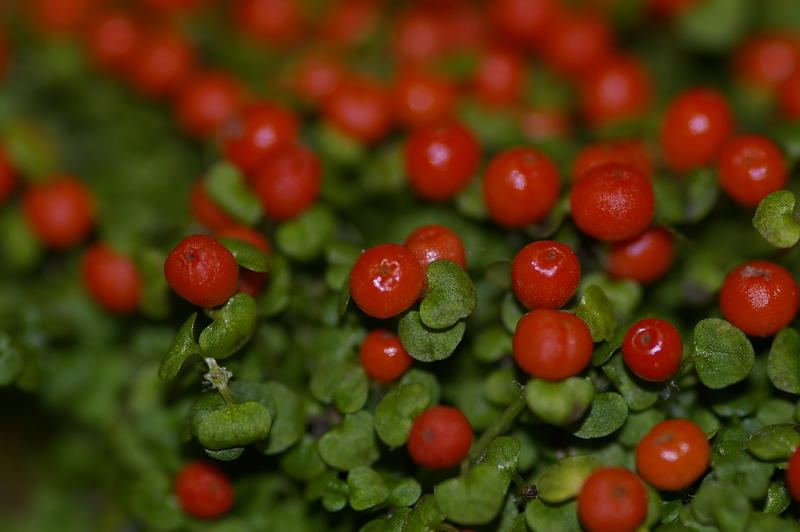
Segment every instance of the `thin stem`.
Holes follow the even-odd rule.
[[[225,402],[227,406],[234,406],[236,402],[230,392],[228,386],[228,382],[233,374],[225,368],[218,365],[215,358],[205,357],[205,361],[209,369],[205,376],[206,381],[210,383],[212,387],[217,390]]]
[[[471,464],[477,463],[482,457],[489,445],[494,439],[503,434],[515,419],[526,406],[525,390],[524,386],[522,386],[519,395],[510,403],[506,409],[485,431],[470,451],[467,458],[461,463],[461,472],[466,474]]]

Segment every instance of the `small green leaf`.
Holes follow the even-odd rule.
[[[472,343],[472,352],[477,360],[481,362],[490,363],[497,362],[505,355],[511,354],[512,350],[512,336],[503,328],[499,326],[494,326],[484,329],[479,333]]]
[[[369,381],[363,367],[358,363],[351,361],[342,361],[331,358],[326,358],[315,365],[311,376],[310,389],[315,398],[325,403],[333,403],[342,413],[352,413],[361,409],[366,402],[369,390]]]
[[[321,205],[314,205],[295,218],[281,224],[275,234],[275,241],[279,248],[290,258],[300,261],[309,261],[319,256],[323,251],[328,242],[333,236],[336,226],[336,220],[330,209]]]
[[[578,521],[577,510],[577,503],[573,501],[566,503],[555,505],[548,504],[539,498],[527,504],[525,510],[525,516],[528,525],[533,532],[581,532],[582,529]]]
[[[601,288],[596,285],[589,285],[583,291],[575,314],[584,321],[591,331],[593,341],[598,342],[604,340],[611,340],[616,330],[617,323],[613,307],[609,299]]]
[[[364,410],[353,414],[346,415],[342,423],[325,434],[319,441],[319,452],[325,462],[332,467],[341,470],[346,471],[362,465],[370,465],[379,458],[379,453],[375,443],[372,415]]]
[[[475,307],[477,299],[474,287],[470,278],[466,271],[457,264],[447,260],[437,260],[430,263],[427,267],[427,274],[428,286],[425,296],[420,305],[419,317],[424,325],[433,329],[444,329],[450,327],[471,314]]]
[[[155,319],[162,319],[168,316],[170,311],[170,290],[165,278],[163,267],[166,255],[155,248],[137,248],[135,259],[142,278],[142,291],[140,299],[139,308],[145,316]]]
[[[274,417],[270,433],[266,441],[266,445],[261,451],[268,455],[277,454],[282,452],[301,439],[305,430],[306,421],[304,401],[300,396],[287,386],[277,381],[270,381],[265,384],[266,390],[273,397],[275,408]]]
[[[417,383],[422,385],[427,389],[429,400],[429,404],[431,405],[439,403],[441,392],[439,382],[435,375],[424,370],[412,367],[400,379],[399,384]]]
[[[377,472],[368,466],[359,466],[350,470],[347,476],[347,482],[349,489],[349,499],[351,507],[357,511],[362,511],[376,506],[383,503],[388,499],[390,492],[389,488]]]
[[[220,450],[244,445],[264,438],[268,435],[271,424],[271,416],[268,409],[260,403],[252,401],[235,405],[227,406],[213,411],[206,415],[199,424],[197,431],[198,439],[204,447],[213,450]]]
[[[698,322],[694,330],[695,351],[694,356],[696,370],[701,381],[710,388],[717,389],[725,387],[745,379],[750,373],[754,364],[754,351],[751,344],[743,332],[728,322],[721,319],[710,318]]]
[[[703,483],[697,491],[692,502],[692,512],[700,523],[708,525],[715,525],[721,530],[733,532],[742,532],[746,529],[749,515],[752,510],[751,505],[746,496],[735,486],[725,482],[711,480]]]
[[[517,300],[513,292],[508,292],[504,297],[501,306],[501,320],[507,331],[513,334],[519,321],[525,313],[525,309],[520,304]]]
[[[12,162],[13,168],[18,169],[21,174],[31,181],[41,181],[47,176],[52,175],[63,166],[59,163],[60,155],[57,149],[57,142],[40,123],[18,118],[6,125],[3,134],[3,142],[5,150]]]
[[[320,475],[325,471],[326,467],[325,463],[319,454],[317,442],[310,436],[306,436],[295,446],[281,456],[280,464],[283,471],[287,473],[291,478],[306,482]]]
[[[338,477],[338,473],[334,471],[328,470],[321,475],[311,480],[308,484],[306,490],[306,499],[309,500],[321,499],[322,505],[324,509],[330,512],[336,512],[341,510],[346,506],[348,498],[349,488],[348,484],[343,480]]]
[[[428,391],[422,384],[413,383],[395,385],[381,400],[375,408],[375,429],[380,439],[391,447],[398,447],[404,444],[407,440],[410,429],[414,419],[427,409],[430,404],[430,395]]]
[[[590,286],[595,285],[601,289],[609,301],[618,321],[624,321],[630,318],[632,314],[642,299],[642,286],[638,283],[632,280],[622,279],[618,280],[609,278],[607,275],[597,272],[593,272],[582,277],[581,284],[581,292]]]
[[[753,433],[747,443],[747,449],[758,458],[762,460],[787,460],[797,448],[800,443],[800,432],[798,432],[799,426],[794,424],[780,424],[776,425],[769,425]]]
[[[218,240],[229,250],[236,260],[237,264],[242,267],[255,272],[265,273],[269,271],[269,255],[260,249],[249,243],[237,238],[222,238]]]
[[[794,217],[794,212],[796,200],[794,193],[788,190],[778,190],[768,195],[762,199],[757,208],[752,222],[757,231],[771,244],[780,248],[790,248],[800,240],[800,225]]]
[[[364,159],[368,152],[363,144],[357,140],[350,137],[329,124],[323,121],[315,131],[317,139],[320,149],[325,156],[330,158],[339,163],[349,165],[354,165]]]
[[[492,464],[482,463],[472,468],[465,476],[449,479],[433,487],[437,507],[446,515],[449,520],[462,525],[481,525],[489,523],[501,510],[508,486],[508,478]]]
[[[499,405],[509,405],[519,394],[521,386],[516,382],[514,368],[510,367],[504,367],[496,370],[489,374],[484,381],[484,394],[489,401]]]
[[[785,392],[796,394],[800,394],[800,334],[794,328],[785,328],[777,333],[774,338],[768,355],[767,370],[770,380],[776,388]]]
[[[484,455],[479,461],[479,463],[492,465],[499,471],[506,473],[511,474],[516,472],[521,452],[521,444],[517,438],[509,436],[501,436],[492,440]]]
[[[217,450],[205,449],[206,455],[213,459],[220,461],[232,461],[238,459],[243,453],[245,449],[244,447],[233,447],[233,448]]]
[[[597,438],[609,435],[619,429],[625,423],[628,413],[628,407],[621,395],[613,392],[607,392],[596,395],[592,401],[588,414],[583,420],[578,428],[574,433],[575,436],[585,439]]]
[[[698,222],[708,215],[718,199],[719,193],[719,188],[714,171],[707,167],[702,167],[689,173],[684,179],[684,189],[686,196],[685,210],[684,214],[685,218],[685,222],[692,223]]]
[[[465,323],[460,321],[446,329],[438,330],[430,329],[422,323],[419,312],[413,310],[406,313],[401,319],[398,326],[398,334],[404,347],[412,357],[423,362],[431,362],[448,358],[454,351],[460,342],[466,329]]]
[[[200,334],[199,343],[203,356],[218,359],[223,359],[232,355],[247,343],[254,333],[256,325],[257,307],[255,300],[249,295],[244,293],[238,293],[229,299],[220,309],[209,312],[213,321]]]
[[[23,214],[21,208],[6,204],[0,214],[0,256],[4,257],[0,268],[18,272],[28,271],[40,262],[45,250],[43,245],[35,235]],[[163,273],[163,260],[159,265],[159,275],[162,282],[166,284]]]
[[[764,511],[768,513],[780,514],[786,510],[791,502],[791,496],[784,482],[772,482],[768,488]]]
[[[511,282],[511,261],[507,259],[500,259],[492,262],[486,266],[485,275],[487,281],[492,285],[501,290],[511,290],[512,287]]]
[[[131,485],[128,500],[132,513],[145,526],[153,530],[172,530],[183,527],[186,518],[178,504],[176,498],[170,496],[172,489],[171,481],[163,471],[147,471],[139,477],[135,479]]]
[[[261,299],[261,313],[266,317],[271,317],[281,313],[288,305],[291,298],[292,282],[292,275],[290,265],[284,256],[273,254],[270,258],[270,273],[268,285]]]
[[[406,478],[401,480],[392,486],[389,498],[389,503],[393,506],[397,507],[410,506],[417,502],[421,495],[422,489],[419,483],[413,478]]]
[[[595,387],[588,378],[572,377],[561,381],[547,381],[539,379],[530,380],[526,388],[526,401],[532,412],[545,422],[554,425],[564,425],[572,423],[580,419],[584,414],[592,401],[595,394]]]
[[[753,14],[752,10],[753,4],[747,0],[706,0],[690,6],[677,15],[675,25],[680,41],[694,51],[713,52],[719,52],[727,50],[741,39],[747,31]]]
[[[641,439],[658,423],[665,419],[665,414],[656,408],[652,408],[639,412],[634,412],[629,415],[623,428],[619,435],[618,441],[624,445],[632,448],[636,446]],[[704,411],[709,415],[714,416],[709,411]]]
[[[23,366],[23,357],[18,347],[12,343],[10,336],[6,333],[0,330],[0,387],[8,385],[15,380],[22,370]]]
[[[726,481],[735,485],[737,489],[751,500],[759,500],[765,497],[775,468],[773,464],[757,461],[745,452],[736,452],[716,462],[712,461],[716,478],[722,481]]]
[[[539,497],[546,502],[552,504],[561,503],[577,496],[584,482],[593,471],[603,465],[597,458],[585,455],[567,457],[557,462],[543,471],[536,481],[536,485]]]
[[[437,505],[432,494],[429,494],[422,497],[410,513],[402,530],[404,532],[437,532],[439,525],[444,521],[445,517],[440,510]]]
[[[627,402],[630,409],[634,411],[639,411],[644,410],[655,404],[658,399],[658,388],[653,385],[642,380],[632,374],[620,355],[612,358],[610,362],[603,366],[603,371]]]
[[[197,316],[197,313],[193,313],[183,324],[178,331],[176,336],[167,352],[162,359],[159,370],[159,377],[163,380],[170,380],[176,376],[184,362],[190,357],[195,354],[199,354],[200,348],[194,337],[194,328]]]
[[[248,186],[244,178],[236,167],[226,162],[219,162],[210,168],[204,180],[205,189],[212,200],[226,212],[244,224],[252,226],[261,218],[262,212],[261,203]]]

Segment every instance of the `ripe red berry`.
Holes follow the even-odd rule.
[[[787,80],[792,74],[800,69],[800,39],[793,35],[778,33],[767,33],[752,35],[735,54],[735,65],[738,77],[753,86],[774,89]]]
[[[177,119],[184,129],[194,135],[203,137],[215,134],[221,126],[234,116],[244,102],[245,90],[235,78],[223,72],[204,72],[196,75],[187,81],[175,97]]]
[[[423,287],[423,272],[415,255],[405,247],[395,244],[380,244],[364,251],[355,262],[350,273],[350,290],[352,298],[361,310],[371,316],[378,318],[388,318],[396,315],[407,309],[418,299]]]
[[[279,150],[266,158],[253,175],[253,187],[260,200],[268,217],[274,220],[282,221],[296,217],[316,201],[321,187],[321,167],[316,155],[308,148],[298,143]]]
[[[408,127],[417,127],[436,124],[446,120],[452,113],[456,98],[455,89],[448,79],[414,70],[407,70],[400,75],[395,82],[392,90],[393,104],[398,121]]]
[[[707,437],[699,426],[686,419],[669,419],[661,422],[654,426],[638,443],[635,452],[637,469],[642,478],[657,489],[675,491],[687,488],[701,476],[708,467],[710,459],[710,447]]]
[[[227,476],[218,466],[205,462],[192,462],[183,467],[176,477],[175,482],[175,493],[181,506],[186,513],[193,517],[201,519],[213,519],[228,513],[234,502],[234,488]]]
[[[757,336],[769,336],[779,331],[793,320],[798,310],[798,297],[796,281],[790,272],[780,265],[766,261],[756,260],[740,265],[728,274],[723,283],[720,293],[720,307],[725,318],[748,335]]]
[[[515,50],[507,47],[494,46],[483,51],[478,58],[473,83],[476,96],[484,103],[491,106],[502,106],[515,104],[521,99],[524,82],[525,68],[525,63],[521,54]]]
[[[454,122],[445,124],[420,128],[410,133],[406,142],[404,154],[405,166],[411,188],[422,198],[433,201],[442,201],[450,199],[466,186],[477,169],[480,158],[480,147],[473,133],[465,126]]]
[[[660,134],[660,144],[668,165],[675,171],[682,172],[713,162],[724,143],[733,131],[733,117],[726,98],[722,93],[715,89],[701,87],[686,90],[675,97],[666,109],[661,125]]]
[[[638,117],[646,111],[650,103],[652,90],[650,76],[640,61],[627,57],[610,57],[596,65],[587,72],[581,83],[581,92],[580,97],[583,114],[589,123],[596,126]]]
[[[31,0],[30,6],[34,20],[39,27],[48,33],[67,33],[77,29],[87,16],[96,8],[97,0]]]
[[[778,93],[778,100],[783,118],[790,119],[796,119],[800,118],[800,68],[798,68],[793,75],[788,78],[780,87]]]
[[[579,11],[571,11],[565,10],[558,15],[548,29],[544,42],[543,53],[546,60],[557,70],[567,75],[574,76],[579,76],[591,70],[593,66],[602,62],[612,53],[612,42],[613,32],[607,20],[599,14],[589,10]]]
[[[94,200],[90,191],[84,183],[70,176],[58,176],[51,180],[31,185],[23,194],[23,208],[26,219],[36,235],[43,243],[52,248],[61,249],[71,247],[85,238],[92,229],[94,214]]]
[[[594,471],[585,481],[578,496],[578,515],[581,523],[588,532],[635,532],[646,518],[648,501],[645,488],[639,477],[625,468],[617,467],[604,467]]]
[[[392,37],[392,52],[398,63],[409,65],[419,65],[430,61],[440,55],[446,49],[446,44],[442,18],[436,16],[431,10],[413,8],[406,11],[394,24],[394,29]]]
[[[519,116],[519,126],[525,139],[531,142],[538,142],[551,139],[562,139],[568,137],[572,129],[571,118],[565,109],[553,106],[543,106],[530,108],[522,112]]]
[[[221,132],[221,139],[224,156],[246,173],[252,172],[264,162],[268,155],[293,144],[299,134],[299,123],[295,114],[287,108],[271,102],[264,101],[246,106],[240,113],[227,123]]]
[[[578,258],[570,247],[559,242],[543,240],[531,243],[522,248],[513,259],[511,270],[511,280],[514,293],[521,303],[530,309],[539,308],[557,309],[563,306],[571,299],[578,287],[580,279],[580,264]]]
[[[434,406],[424,412],[414,420],[409,435],[407,446],[408,451],[413,461],[419,465],[431,469],[445,469],[455,466],[464,459],[467,455],[473,440],[473,432],[469,422],[462,412],[454,407],[444,406]]]
[[[582,232],[604,241],[617,241],[627,239],[639,234],[649,225],[654,213],[655,201],[653,189],[649,179],[643,172],[632,166],[612,163],[591,170],[574,184],[570,194],[571,215],[575,223]]]
[[[129,74],[131,81],[136,88],[145,94],[155,97],[172,97],[191,75],[195,67],[195,51],[192,45],[181,35],[172,31],[162,31],[143,38],[136,52],[136,61],[132,62]]]
[[[532,46],[538,44],[559,8],[559,3],[553,0],[491,0],[488,4],[489,15],[499,35],[507,35],[521,44]]]
[[[397,335],[389,330],[380,329],[371,331],[366,337],[360,348],[360,362],[365,371],[370,378],[379,382],[391,382],[401,377],[411,365],[413,361],[412,357],[408,354]]]
[[[339,46],[353,46],[363,41],[373,33],[379,20],[381,4],[374,0],[342,0],[330,6],[321,21],[320,33],[324,42]]]
[[[787,167],[784,156],[779,147],[769,138],[758,135],[740,135],[730,139],[722,146],[717,163],[720,185],[727,195],[740,204],[746,207],[755,207],[764,197],[773,192],[784,188],[788,180]]]
[[[205,190],[205,186],[202,180],[198,180],[193,185],[190,192],[189,205],[193,217],[206,227],[213,231],[217,231],[231,225],[238,223],[234,218],[213,201]]]
[[[640,234],[629,239],[617,242],[612,245],[609,253],[606,271],[614,278],[629,279],[642,283],[649,283],[661,277],[670,269],[674,256],[674,246],[672,233],[662,227],[651,227]]]
[[[16,173],[8,156],[4,149],[0,148],[0,206],[7,199],[8,199],[16,187],[17,183],[17,178]]]
[[[231,252],[215,239],[205,235],[198,234],[186,237],[171,251],[165,262],[164,271],[167,282],[176,293],[191,303],[204,307],[214,307],[226,302],[236,291],[239,279],[237,263]]]
[[[232,16],[235,26],[256,40],[268,44],[285,44],[297,40],[303,34],[304,16],[302,9],[302,3],[294,0],[239,0],[230,4],[233,10]]]
[[[293,87],[306,99],[319,104],[335,91],[343,76],[343,68],[340,62],[333,54],[315,52],[300,59],[293,77]]]
[[[430,262],[442,259],[451,261],[466,269],[466,257],[463,242],[457,234],[446,226],[434,224],[419,227],[412,232],[404,242],[404,246],[415,255],[424,273]]]
[[[363,142],[371,143],[382,139],[389,131],[392,125],[392,110],[389,95],[385,88],[373,80],[351,76],[341,80],[334,90],[323,102],[323,114],[325,119],[344,134]]]
[[[796,501],[800,501],[800,446],[793,453],[788,462],[788,466],[785,475],[787,486],[793,499]]]
[[[103,244],[95,244],[84,253],[81,269],[83,283],[92,298],[104,308],[113,312],[128,313],[135,311],[139,304],[142,281],[137,266],[130,258],[115,251]]]
[[[590,170],[609,163],[627,164],[640,170],[649,177],[653,174],[654,164],[645,144],[642,140],[636,139],[624,140],[598,142],[584,146],[574,159],[571,176],[573,181],[577,180]]]
[[[670,322],[656,318],[647,318],[634,323],[628,330],[623,340],[622,349],[624,360],[631,371],[639,377],[647,381],[658,382],[666,380],[675,374],[681,362],[683,346],[679,332]]]
[[[118,72],[126,72],[138,58],[136,53],[142,34],[142,29],[138,20],[128,13],[121,11],[109,11],[95,15],[88,26],[85,35],[89,55],[99,67]]]
[[[483,197],[491,219],[502,226],[512,228],[521,227],[540,221],[550,212],[559,196],[560,182],[557,168],[547,156],[535,148],[518,147],[505,150],[494,157],[487,166],[483,180]]]
[[[562,380],[579,374],[589,363],[593,349],[592,336],[587,326],[578,316],[562,311],[540,308],[525,314],[518,323],[513,336],[512,349],[515,360],[522,369],[535,377],[547,380]]]
[[[237,225],[229,225],[215,233],[216,238],[233,238],[241,240],[250,244],[266,253],[271,253],[271,248],[266,238],[259,232],[246,226],[235,224]],[[267,282],[268,274],[254,271],[241,267],[239,269],[239,278],[238,291],[256,297],[262,292]]]

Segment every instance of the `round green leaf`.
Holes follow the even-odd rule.
[[[213,450],[218,450],[241,446],[264,438],[268,435],[271,424],[271,416],[268,409],[260,403],[252,401],[217,409],[207,414],[198,425],[197,432],[198,439],[204,447]]]
[[[249,270],[257,272],[265,273],[269,271],[269,255],[260,249],[249,243],[237,238],[221,238],[219,240],[233,255],[238,265]]]
[[[681,41],[693,50],[709,52],[720,52],[728,49],[742,38],[748,29],[752,14],[751,10],[752,4],[747,0],[706,0],[693,5],[679,13],[676,19],[677,34]]]
[[[219,162],[210,168],[204,180],[205,189],[212,200],[226,212],[244,224],[252,226],[261,218],[262,212],[261,203],[236,167],[226,162]]]
[[[582,529],[578,521],[577,510],[577,503],[574,501],[562,504],[554,505],[549,504],[540,499],[536,499],[526,505],[525,512],[526,521],[528,525],[533,532],[581,532]]]
[[[376,506],[383,503],[388,499],[390,492],[389,488],[378,473],[368,466],[359,466],[348,471],[347,482],[349,489],[349,499],[351,507],[357,511],[362,511]]]
[[[432,494],[429,494],[422,497],[408,516],[405,525],[402,529],[402,532],[437,532],[439,525],[444,521],[445,517],[440,510]]]
[[[430,398],[429,403],[431,405],[439,403],[441,392],[439,381],[434,374],[424,370],[412,367],[400,379],[399,384],[418,383],[425,387]]]
[[[336,220],[329,208],[319,205],[315,205],[306,210],[299,216],[280,225],[275,234],[275,241],[279,248],[290,258],[300,261],[309,261],[320,255],[328,242],[333,235],[336,227]]]
[[[526,388],[526,401],[532,412],[545,422],[555,425],[564,425],[572,423],[578,420],[583,416],[590,404],[595,394],[595,387],[588,378],[572,377],[561,381],[547,381],[539,379],[530,380]]]
[[[501,319],[503,324],[508,332],[513,333],[519,320],[521,319],[525,312],[524,308],[520,304],[517,300],[513,292],[508,292],[504,297],[501,306]]]
[[[607,364],[602,367],[603,371],[619,392],[625,399],[630,409],[634,411],[639,411],[644,410],[655,404],[658,399],[658,388],[649,383],[640,379],[632,374],[623,360],[622,356],[615,356]]]
[[[764,511],[768,513],[780,514],[787,509],[792,500],[789,492],[786,486],[783,482],[772,482],[768,488]]]
[[[794,328],[785,328],[777,333],[773,340],[768,356],[767,369],[770,380],[776,388],[785,392],[796,394],[800,394],[800,334]]]
[[[495,326],[484,329],[480,332],[474,340],[472,344],[472,352],[477,360],[488,363],[497,362],[505,355],[510,354],[512,350],[512,336],[503,328],[499,326]]]
[[[750,373],[754,364],[754,351],[751,344],[743,332],[725,320],[713,318],[709,318],[698,322],[694,330],[695,352],[694,351],[695,368],[700,379],[708,388],[716,389],[725,387],[745,379]]]
[[[770,243],[779,248],[790,248],[800,240],[800,225],[794,217],[794,212],[796,200],[794,193],[788,190],[778,190],[768,195],[762,199],[757,208],[752,222],[757,231]]]
[[[543,471],[536,482],[539,497],[547,503],[560,503],[577,496],[584,482],[593,471],[603,464],[598,459],[592,456],[584,455],[566,457]]]
[[[462,525],[481,525],[489,523],[499,512],[502,507],[508,485],[508,479],[494,465],[482,463],[471,469],[465,476],[449,479],[435,486],[434,493],[436,504],[449,520]]]
[[[758,458],[762,460],[787,460],[800,444],[800,432],[798,432],[799,426],[794,424],[779,424],[767,426],[753,433],[747,443],[747,449]]]
[[[289,264],[285,257],[273,254],[270,258],[270,273],[268,285],[264,293],[261,298],[261,313],[267,317],[272,317],[282,312],[288,305],[291,297],[292,279],[291,269]]]
[[[360,364],[352,361],[340,361],[333,359],[327,358],[315,366],[312,372],[310,386],[311,391],[315,398],[325,403],[333,403],[337,409],[344,413],[352,413],[361,409],[366,402],[369,389],[369,381],[363,368]]]
[[[703,483],[697,491],[692,502],[692,512],[699,522],[706,525],[715,525],[721,530],[736,532],[742,532],[746,529],[749,516],[752,509],[747,497],[733,485],[725,482],[711,480]]]
[[[389,498],[389,503],[396,507],[410,506],[417,502],[421,495],[422,489],[419,483],[413,478],[406,478],[401,480],[392,486]]]
[[[454,351],[462,339],[466,326],[462,320],[445,329],[437,330],[429,328],[422,323],[419,311],[409,311],[401,319],[398,326],[398,334],[404,347],[412,357],[423,362],[431,362],[448,358]]]
[[[235,447],[228,449],[216,450],[204,449],[205,453],[211,458],[221,461],[232,461],[238,459],[243,453],[245,449],[244,447]]]
[[[470,278],[466,271],[456,263],[446,260],[437,260],[430,263],[427,267],[427,274],[428,286],[425,296],[420,305],[419,317],[424,325],[433,329],[444,329],[450,327],[471,314],[475,307],[477,299],[474,287]]]
[[[325,434],[319,441],[319,452],[324,461],[330,466],[340,470],[346,471],[362,465],[369,465],[378,459],[379,453],[375,443],[372,415],[364,410],[357,413],[346,415],[342,423]]]
[[[297,480],[304,481],[308,481],[322,474],[325,470],[326,466],[319,454],[318,449],[317,441],[310,436],[305,436],[297,445],[281,456],[281,468],[291,477]]]
[[[591,331],[593,341],[598,342],[604,340],[611,340],[616,330],[617,322],[611,302],[602,289],[596,285],[589,285],[583,291],[575,314],[584,321]]]
[[[588,414],[580,424],[574,435],[584,439],[597,438],[609,435],[617,430],[625,423],[628,413],[628,407],[621,395],[613,392],[607,392],[596,395],[592,401]]]
[[[193,313],[181,326],[176,336],[167,352],[162,359],[159,369],[159,377],[163,380],[170,380],[176,376],[184,362],[190,357],[195,354],[199,354],[200,348],[195,340],[194,333],[194,328],[197,316],[197,313]]]
[[[199,343],[203,356],[219,359],[223,359],[232,355],[247,343],[255,331],[257,314],[257,306],[255,301],[249,294],[239,293],[229,299],[220,309],[209,312],[213,321],[200,333]]]
[[[273,421],[269,436],[266,440],[266,445],[261,451],[268,455],[277,454],[282,452],[301,439],[305,431],[306,419],[304,401],[300,396],[287,386],[277,381],[270,381],[265,384],[266,389],[273,399],[275,408]]]
[[[169,315],[170,307],[170,291],[164,275],[163,265],[166,257],[161,251],[153,248],[141,247],[136,250],[135,259],[142,278],[142,291],[139,306],[142,313],[149,318],[162,319]]]
[[[430,395],[428,391],[422,384],[414,383],[395,385],[381,400],[375,408],[375,429],[380,439],[391,447],[398,447],[404,444],[407,440],[410,429],[414,419],[427,409],[430,404]]]

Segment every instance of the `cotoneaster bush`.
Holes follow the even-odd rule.
[[[609,532],[681,531],[780,532],[800,529],[800,333],[797,329],[800,222],[798,218],[800,7],[795,0],[518,0],[395,2],[380,0],[16,0],[0,5],[0,437],[0,524],[13,532],[74,531]]]

